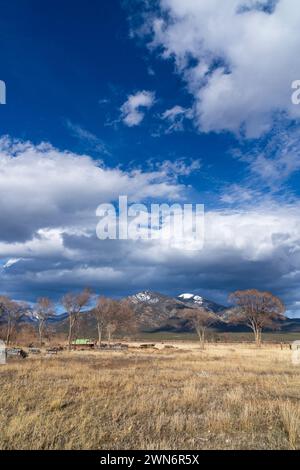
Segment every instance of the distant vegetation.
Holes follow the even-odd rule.
[[[212,311],[208,308],[196,303],[187,306],[183,304],[177,314],[180,320],[188,329],[196,332],[202,349],[204,349],[207,334],[211,328],[226,317],[226,324],[247,326],[252,330],[256,345],[260,347],[264,329],[273,330],[280,328],[280,322],[284,320],[285,307],[279,298],[268,292],[253,290],[237,291],[230,296],[233,306],[224,313],[217,311]],[[88,312],[93,321],[94,329],[93,337],[97,339],[100,348],[104,335],[110,344],[113,334],[125,334],[129,335],[141,330],[139,321],[142,316],[134,309],[135,305],[129,298],[119,301],[113,300],[103,296],[95,297],[88,288],[76,293],[71,292],[64,295],[60,304],[64,307],[67,317],[68,325],[67,340],[68,348],[71,349],[72,342],[77,338],[82,337],[83,331],[82,324],[83,312]],[[48,335],[51,329],[52,321],[55,317],[55,306],[51,300],[45,297],[37,299],[35,306],[31,308],[23,302],[17,302],[5,296],[0,296],[0,318],[1,326],[0,336],[9,345],[15,337],[21,325],[24,325],[24,320],[30,312],[31,321],[30,326],[34,327],[40,346]],[[154,312],[145,309],[146,315],[159,315],[159,301]]]

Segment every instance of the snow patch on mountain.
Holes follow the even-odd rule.
[[[180,295],[179,294],[179,298],[188,299],[188,300],[193,298],[194,296],[194,294],[191,294],[185,293]]]
[[[145,291],[144,292],[140,292],[132,296],[131,298],[134,303],[143,302],[148,303],[155,304],[159,302],[159,299],[152,294],[151,292]]]
[[[198,304],[201,305],[203,304],[203,298],[201,296],[187,293],[185,293],[178,296],[180,299],[187,300],[192,300],[193,302]]]

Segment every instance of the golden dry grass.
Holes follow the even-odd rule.
[[[21,361],[14,360],[0,367],[0,420],[1,424],[0,449],[183,449],[300,449],[300,367],[291,365],[290,351],[270,346],[258,350],[248,345],[210,346],[203,352],[186,344],[181,349],[141,350],[131,349],[125,352],[81,352],[63,353],[55,357],[34,357]]]

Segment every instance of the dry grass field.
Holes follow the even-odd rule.
[[[0,420],[1,424],[0,449],[151,449],[155,450],[176,449],[300,449],[300,366],[292,365],[290,351],[273,346],[266,346],[259,350],[249,345],[210,345],[203,353],[194,345],[187,343],[176,349],[145,350],[133,349],[123,352],[65,352],[53,357],[30,357],[25,360],[10,360],[8,364],[0,366]]]

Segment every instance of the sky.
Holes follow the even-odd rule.
[[[153,290],[172,295],[190,291],[226,305],[229,292],[239,289],[254,288],[271,291],[285,301],[289,316],[300,316],[300,250],[299,196],[300,106],[292,103],[292,82],[300,79],[300,11],[296,0],[154,0],[69,1],[0,0],[0,80],[6,84],[6,104],[0,104],[0,259],[1,293],[17,299],[33,302],[39,296],[49,296],[58,301],[65,292],[91,287],[96,293],[120,297],[143,290]],[[126,240],[99,240],[96,235],[98,204],[115,202],[124,193],[133,202],[202,203],[205,207],[205,234],[203,250],[187,251],[154,241]]]

